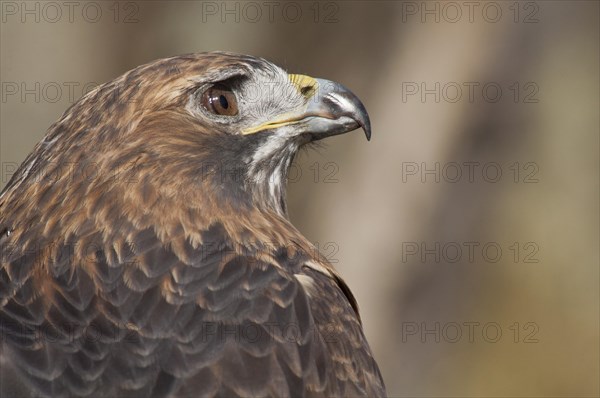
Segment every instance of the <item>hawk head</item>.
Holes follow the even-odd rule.
[[[211,69],[211,73],[195,82],[192,88],[183,95],[188,97],[184,110],[196,119],[202,130],[212,132],[212,138],[218,137],[219,142],[214,159],[219,167],[220,182],[229,181],[228,174],[237,177],[233,182],[241,189],[240,196],[252,197],[256,206],[266,206],[282,214],[286,212],[284,184],[290,164],[301,145],[362,127],[369,140],[371,134],[369,117],[363,105],[354,94],[340,84],[303,75],[290,74],[265,60],[220,54],[219,58],[226,62]]]
[[[215,56],[221,61],[209,68],[202,78],[198,77],[188,89],[183,90],[185,106],[182,110],[193,117],[201,127],[199,131],[211,132],[220,144],[206,146],[217,149],[211,158],[217,166],[215,174],[222,183],[230,181],[240,189],[240,197],[253,198],[254,205],[265,206],[282,214],[286,212],[284,185],[289,167],[299,148],[306,143],[353,130],[360,126],[370,139],[370,124],[368,115],[363,105],[354,94],[341,85],[324,79],[316,79],[302,75],[289,74],[280,68],[264,60],[230,55],[220,54]],[[231,175],[238,180],[230,180]]]

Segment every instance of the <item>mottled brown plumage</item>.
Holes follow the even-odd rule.
[[[362,126],[370,134],[367,116],[361,103],[343,87],[323,80],[288,74],[263,59],[223,53],[206,53],[163,59],[135,69],[89,93],[69,109],[50,129],[0,195],[0,355],[2,396],[24,395],[61,396],[384,396],[383,382],[364,336],[354,298],[334,269],[288,221],[285,203],[285,176],[296,151],[305,143]],[[206,103],[207,89],[216,87],[216,95]]]

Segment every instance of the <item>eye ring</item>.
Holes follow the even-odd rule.
[[[238,108],[236,96],[230,88],[222,84],[215,84],[202,93],[201,102],[202,106],[208,111],[217,115],[226,116],[234,116],[238,114]]]

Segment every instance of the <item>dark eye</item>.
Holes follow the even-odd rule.
[[[238,110],[237,101],[235,96],[231,89],[221,84],[217,84],[207,89],[202,95],[201,103],[207,110],[217,115],[230,116],[234,116],[238,114]]]

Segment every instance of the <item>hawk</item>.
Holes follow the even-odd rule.
[[[303,145],[362,127],[370,139],[370,122],[363,104],[348,89],[332,81],[291,74],[261,58],[219,52],[186,55],[160,60],[138,67],[90,92],[67,110],[23,163],[0,196],[0,341],[1,389],[3,396],[101,397],[203,396],[385,396],[384,383],[363,332],[355,298],[335,269],[291,223],[287,213],[285,191],[286,175],[295,155]]]

